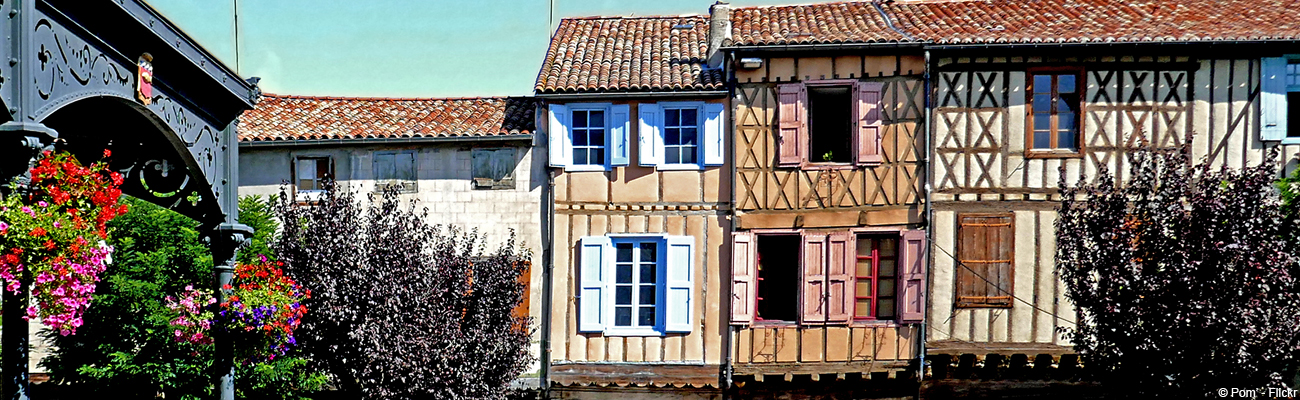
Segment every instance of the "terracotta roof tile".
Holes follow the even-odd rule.
[[[1300,20],[1297,16],[1300,0],[1041,0],[1033,1],[999,0],[931,1],[900,2],[882,5],[898,27],[923,40],[944,44],[981,43],[1051,43],[1288,40],[1300,39]]]
[[[530,134],[534,132],[536,99],[521,97],[449,98],[361,98],[290,96],[268,94],[251,110],[244,113],[239,121],[239,141],[244,142],[412,138],[477,137]]]
[[[892,28],[870,2],[844,2],[787,6],[744,7],[732,10],[733,46],[785,45],[793,44],[921,42],[942,44],[1136,42],[1272,40],[1300,40],[1300,18],[1296,17],[1300,2],[1295,0],[916,0],[880,2],[880,6],[892,24]]]
[[[567,18],[562,20],[553,37],[534,88],[539,93],[564,93],[610,91],[630,92],[645,91],[681,91],[714,90],[723,88],[724,82],[721,70],[707,68],[705,59],[708,45],[708,19],[699,15],[670,17],[619,17]]]
[[[759,45],[908,42],[912,40],[894,31],[870,2],[837,2],[805,5],[745,7],[732,10],[732,44],[738,46]]]

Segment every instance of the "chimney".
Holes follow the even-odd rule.
[[[707,52],[707,65],[712,68],[718,68],[722,65],[724,56],[720,53],[719,49],[730,40],[732,31],[731,27],[730,14],[731,7],[729,3],[720,0],[710,7],[709,40],[709,44]]]

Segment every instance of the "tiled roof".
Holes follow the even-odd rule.
[[[721,69],[708,69],[705,61],[708,44],[708,18],[697,16],[566,18],[561,21],[552,39],[536,81],[535,90],[539,93],[678,91],[716,90],[723,88],[724,82]]]
[[[870,2],[845,2],[787,6],[743,7],[731,11],[733,46],[783,45],[791,44],[920,42],[945,44],[990,43],[1032,44],[1037,43],[1134,42],[1272,40],[1300,40],[1300,1],[1292,0],[916,0],[879,2],[889,23]]]
[[[731,14],[733,45],[742,46],[751,45],[802,44],[907,42],[911,39],[893,30],[870,2],[839,2],[805,5],[747,7],[734,9]]]
[[[536,99],[524,97],[449,98],[361,98],[290,96],[267,94],[252,110],[244,113],[239,122],[239,141],[244,142],[269,142],[273,141],[477,137],[530,134],[535,131],[534,120]]]
[[[937,43],[1049,43],[1279,40],[1294,40],[1300,38],[1300,0],[1082,0],[990,0],[940,1],[899,2],[883,5],[897,27],[920,39]]]

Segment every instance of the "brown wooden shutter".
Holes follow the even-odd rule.
[[[825,323],[827,316],[826,301],[826,273],[827,239],[825,235],[803,233],[802,238],[801,269],[803,282],[801,294],[801,323]]]
[[[854,294],[856,254],[855,249],[856,244],[855,235],[849,232],[838,232],[828,236],[827,275],[827,313],[826,318],[828,322],[847,322],[851,320],[853,314],[855,299]]]
[[[747,232],[733,232],[732,297],[731,301],[732,309],[732,323],[739,324],[749,324],[753,322],[756,308],[756,289],[755,285],[756,271],[756,247],[753,233]]]
[[[778,84],[779,117],[778,162],[779,166],[798,166],[803,161],[807,146],[806,139],[807,132],[806,87],[802,83]]]
[[[879,82],[856,82],[854,90],[854,110],[853,114],[855,119],[851,125],[856,130],[853,141],[856,149],[856,155],[854,162],[859,165],[870,164],[878,164],[883,161],[881,143],[882,129],[883,125],[881,112],[883,84]]]
[[[901,290],[900,301],[898,302],[900,322],[909,323],[916,323],[923,322],[926,305],[926,294],[927,256],[929,244],[926,240],[926,232],[921,230],[909,230],[902,233],[901,244],[901,258],[899,263],[901,283]]]
[[[957,307],[1010,307],[1012,302],[1012,273],[1014,233],[1011,213],[1003,214],[959,214],[958,245],[957,286]]]

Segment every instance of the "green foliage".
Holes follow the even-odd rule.
[[[263,255],[274,261],[273,253],[270,246],[278,237],[279,224],[274,215],[274,205],[275,201],[272,196],[241,196],[238,202],[240,212],[239,217],[239,222],[255,229],[254,235],[249,245],[239,251],[237,261],[243,264],[252,264],[260,261],[258,256]]]
[[[78,335],[66,337],[46,331],[44,335],[54,343],[53,353],[41,364],[50,371],[55,381],[74,385],[73,389],[91,398],[150,398],[160,394],[169,399],[195,399],[208,397],[212,392],[212,354],[195,352],[173,339],[173,330],[168,325],[170,312],[163,301],[166,296],[180,294],[187,284],[210,285],[212,281],[212,259],[201,239],[199,224],[191,219],[141,200],[124,197],[131,210],[109,223],[115,232],[110,242],[118,251],[97,290]],[[236,383],[241,397],[274,398],[298,398],[301,392],[321,389],[325,379],[323,375],[305,370],[305,361],[292,354],[265,365],[242,365],[238,367]],[[246,211],[241,207],[241,221],[260,230],[249,249],[269,248],[261,231],[274,232],[274,219],[263,218],[253,201],[240,201],[241,206],[253,205]]]

